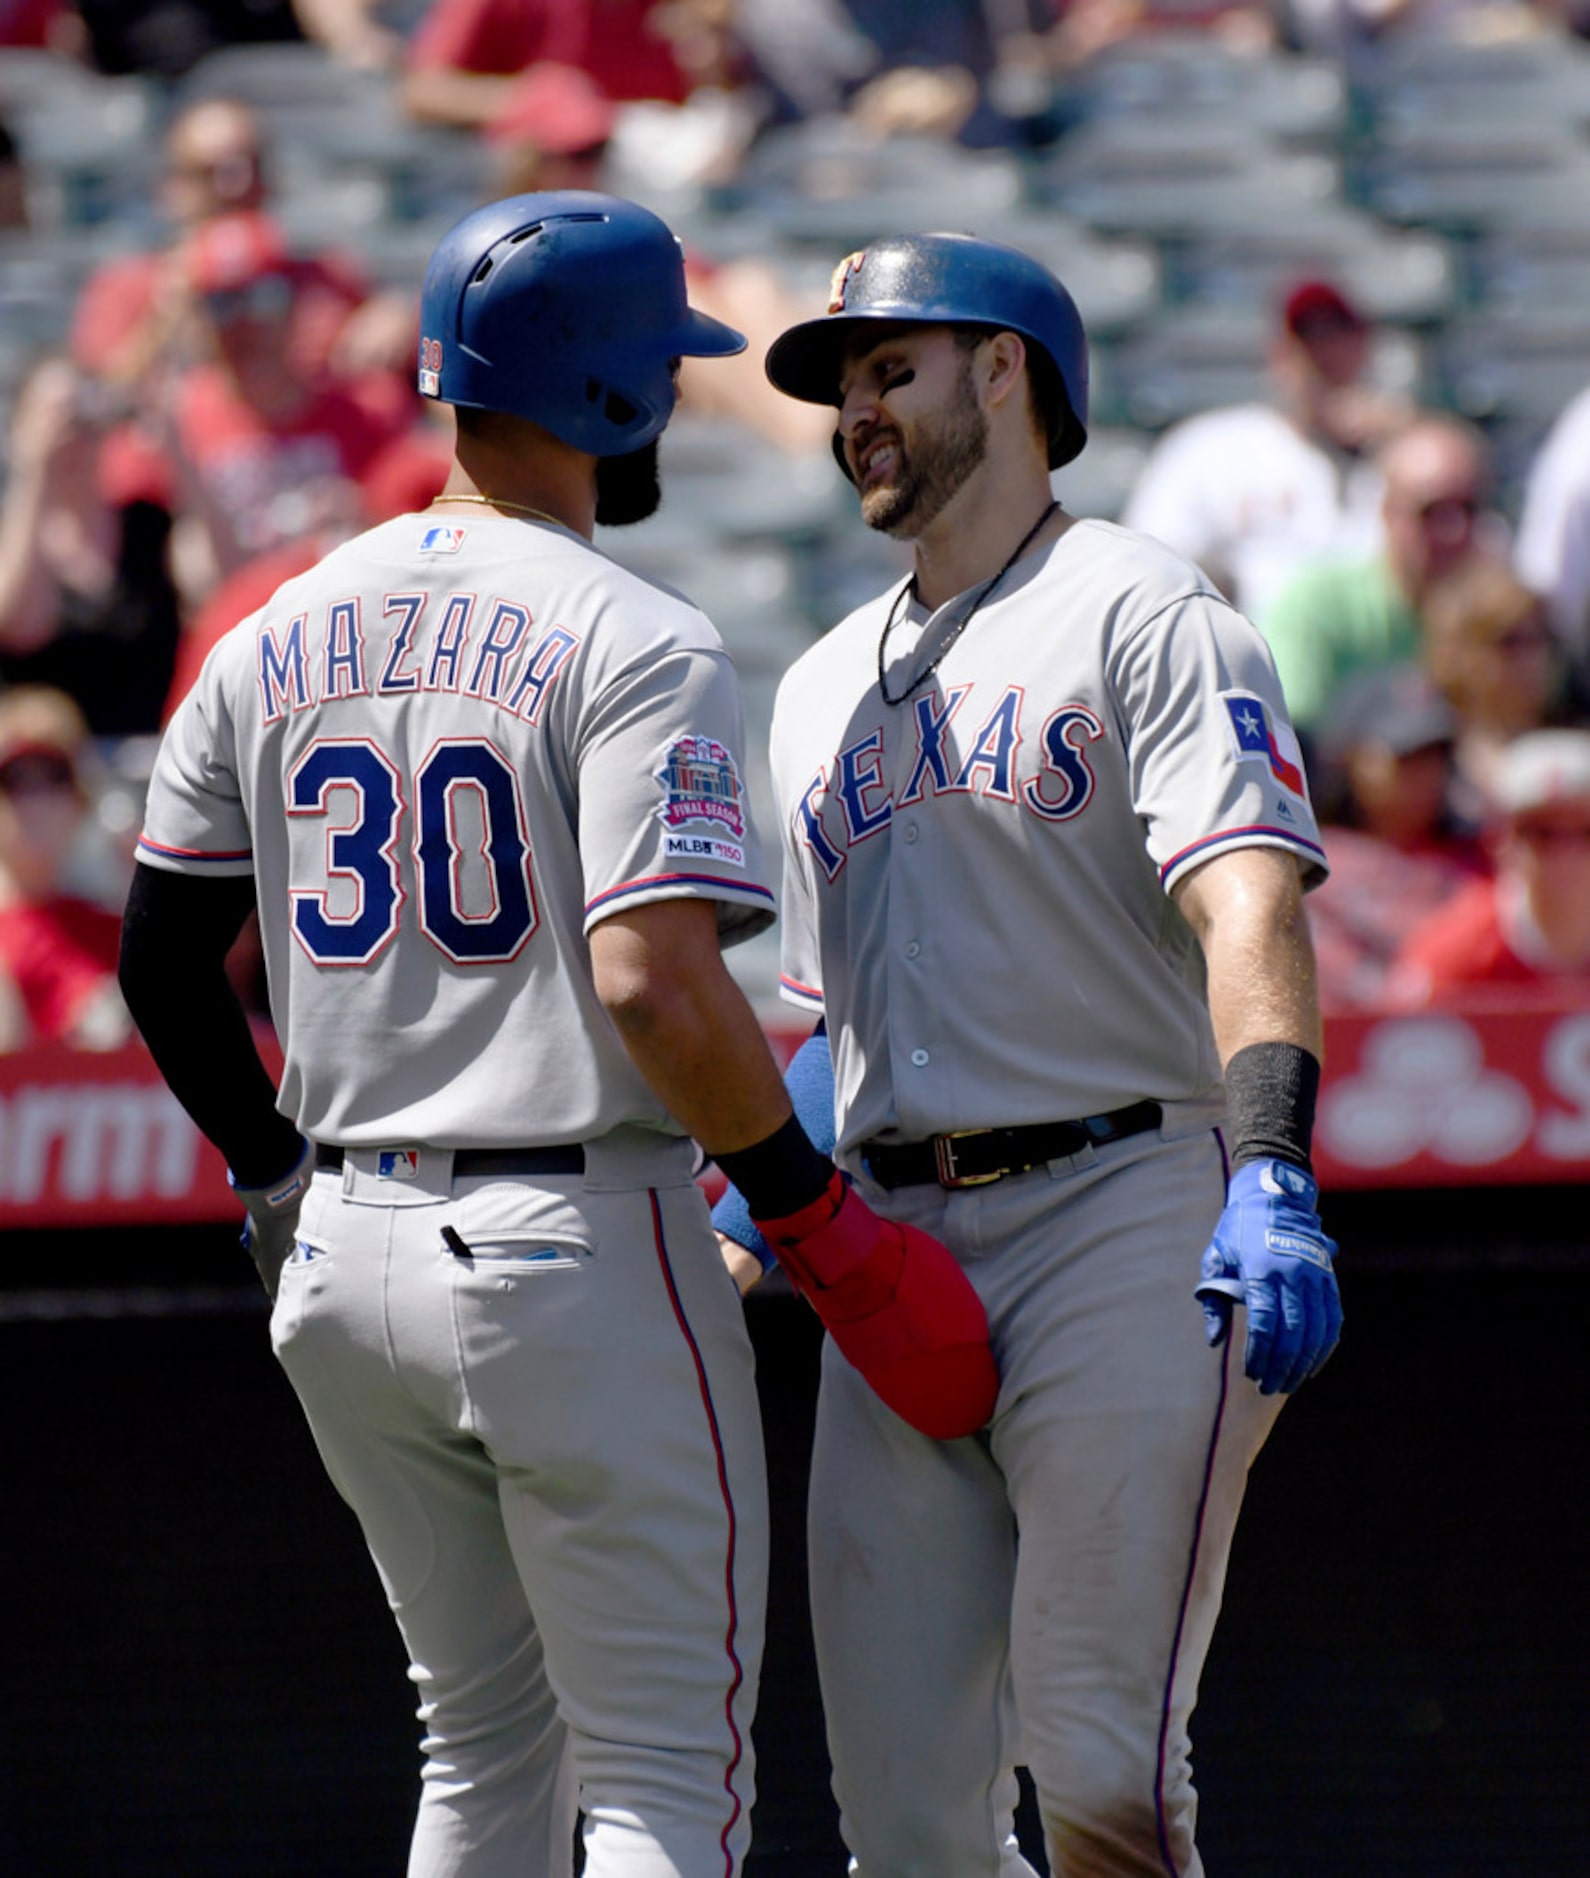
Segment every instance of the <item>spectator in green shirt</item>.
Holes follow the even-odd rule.
[[[1420,610],[1431,586],[1484,546],[1488,461],[1483,440],[1472,427],[1453,417],[1426,415],[1405,426],[1383,449],[1385,547],[1368,561],[1323,562],[1296,575],[1256,621],[1271,645],[1295,727],[1306,734],[1316,732],[1344,681],[1353,674],[1418,659],[1421,645]]]

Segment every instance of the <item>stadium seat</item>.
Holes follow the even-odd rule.
[[[1051,489],[1069,513],[1107,520],[1117,520],[1149,454],[1150,440],[1140,429],[1091,425],[1087,447],[1079,458],[1051,475]]]
[[[1148,119],[1163,114],[1179,117],[1193,114],[1239,124],[1291,144],[1333,145],[1342,136],[1347,120],[1348,90],[1342,71],[1326,59],[1294,53],[1241,48],[1205,30],[1138,33],[1103,49],[1069,79],[1063,88],[1062,113],[1076,121],[1098,118]]]
[[[844,120],[822,118],[771,132],[754,146],[734,183],[711,193],[710,206],[718,212],[751,216],[775,241],[807,243],[842,252],[890,232],[925,227],[979,227],[993,217],[1013,212],[1022,201],[1023,179],[1019,162],[1006,152],[971,152],[939,138],[866,138]]]
[[[1300,278],[1322,277],[1336,281],[1373,318],[1409,324],[1434,323],[1446,317],[1457,303],[1461,288],[1458,258],[1448,240],[1424,230],[1392,227],[1347,204],[1322,204],[1303,217],[1268,215],[1237,225],[1211,230],[1194,240],[1165,242],[1167,289],[1174,299],[1239,306],[1272,303]]]
[[[298,41],[228,45],[207,53],[181,78],[175,99],[179,108],[207,97],[239,98],[267,114],[280,110],[317,113],[330,120],[347,117],[362,100],[360,93],[388,91],[392,82],[389,75],[363,72],[338,59],[317,41]]]
[[[158,163],[160,100],[156,87],[138,76],[107,78],[51,53],[6,49],[0,52],[0,113],[15,138],[23,160],[30,216],[38,227],[80,228],[147,214]]]
[[[1590,203],[1590,145],[1575,127],[1547,119],[1484,117],[1379,127],[1372,143],[1348,166],[1352,193],[1386,220],[1464,234],[1511,226],[1521,204],[1539,189]]]
[[[1483,308],[1455,323],[1434,343],[1434,364],[1443,398],[1455,410],[1481,423],[1546,423],[1590,383],[1590,301]]]
[[[1417,34],[1386,42],[1354,72],[1354,116],[1378,136],[1427,127],[1479,126],[1487,123],[1590,126],[1590,45],[1569,35],[1547,31],[1481,43],[1447,35]]]
[[[1034,198],[1100,231],[1155,239],[1196,238],[1247,226],[1259,217],[1298,219],[1340,196],[1340,166],[1333,153],[1289,150],[1248,126],[1185,111],[1133,119],[1098,119],[1082,124],[1036,165],[1030,181]]]
[[[1569,202],[1560,197],[1566,213],[1553,222],[1538,213],[1520,224],[1487,231],[1472,242],[1467,257],[1468,291],[1476,306],[1495,310],[1557,305],[1590,305],[1590,201]]]
[[[1272,393],[1267,357],[1274,322],[1270,308],[1261,304],[1244,307],[1188,305],[1171,309],[1154,324],[1110,347],[1113,405],[1117,420],[1152,431],[1197,412],[1226,404],[1268,400]],[[1422,350],[1414,334],[1388,327],[1378,334],[1372,370],[1376,382],[1411,393],[1422,378]]]

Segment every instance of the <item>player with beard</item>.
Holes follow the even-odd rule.
[[[217,645],[162,740],[123,931],[121,978],[132,1013],[179,1099],[226,1156],[273,1309],[271,1334],[333,1480],[358,1515],[408,1649],[427,1736],[409,1878],[568,1878],[578,1806],[588,1878],[735,1878],[748,1845],[767,1539],[760,1419],[746,1327],[695,1180],[693,1134],[749,1195],[847,1354],[929,1438],[981,1425],[996,1390],[982,1306],[944,1248],[875,1217],[799,1129],[762,1029],[720,955],[773,915],[742,785],[743,707],[721,640],[694,606],[628,573],[591,544],[595,524],[640,520],[658,503],[655,441],[673,413],[678,358],[734,353],[741,335],[688,306],[679,242],[649,211],[604,195],[565,192],[508,198],[467,216],[436,249],[423,288],[418,388],[456,409],[455,461],[432,507],[370,529],[285,585]],[[272,1088],[225,975],[226,952],[255,900],[285,1072]]]
[[[913,544],[911,576],[837,625],[785,675],[774,710],[771,765],[784,842],[784,994],[825,1023],[791,1066],[798,1111],[877,1211],[928,1230],[959,1258],[986,1306],[1002,1385],[988,1424],[961,1441],[927,1443],[824,1352],[809,1500],[811,1610],[842,1826],[858,1878],[1032,1878],[1012,1831],[1017,1764],[1031,1768],[1055,1878],[1198,1878],[1188,1729],[1248,1469],[1283,1403],[1335,1346],[1341,1311],[1308,1157],[1322,1037],[1301,895],[1323,858],[1276,673],[1261,637],[1188,562],[1136,533],[1062,512],[1049,480],[1086,442],[1086,337],[1064,286],[1025,254],[964,235],[882,240],[837,269],[829,311],[782,334],[766,360],[776,386],[837,411],[835,451],[869,525]],[[744,1210],[732,1193],[717,1211],[721,1231],[761,1251]]]

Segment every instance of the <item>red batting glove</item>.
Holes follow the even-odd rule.
[[[824,1196],[792,1215],[755,1221],[799,1293],[812,1305],[842,1353],[885,1404],[920,1432],[942,1441],[975,1433],[993,1417],[999,1384],[984,1307],[959,1264],[939,1241],[913,1226],[881,1220],[836,1172]]]

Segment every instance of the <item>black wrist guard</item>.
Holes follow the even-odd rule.
[[[1278,1157],[1312,1171],[1310,1153],[1321,1066],[1311,1052],[1287,1042],[1263,1042],[1240,1049],[1226,1066],[1227,1134],[1232,1172],[1249,1161]]]
[[[793,1114],[778,1130],[760,1142],[743,1149],[715,1156],[718,1166],[743,1197],[753,1219],[778,1219],[794,1214],[824,1194],[834,1173],[833,1162],[814,1147],[799,1119]]]

